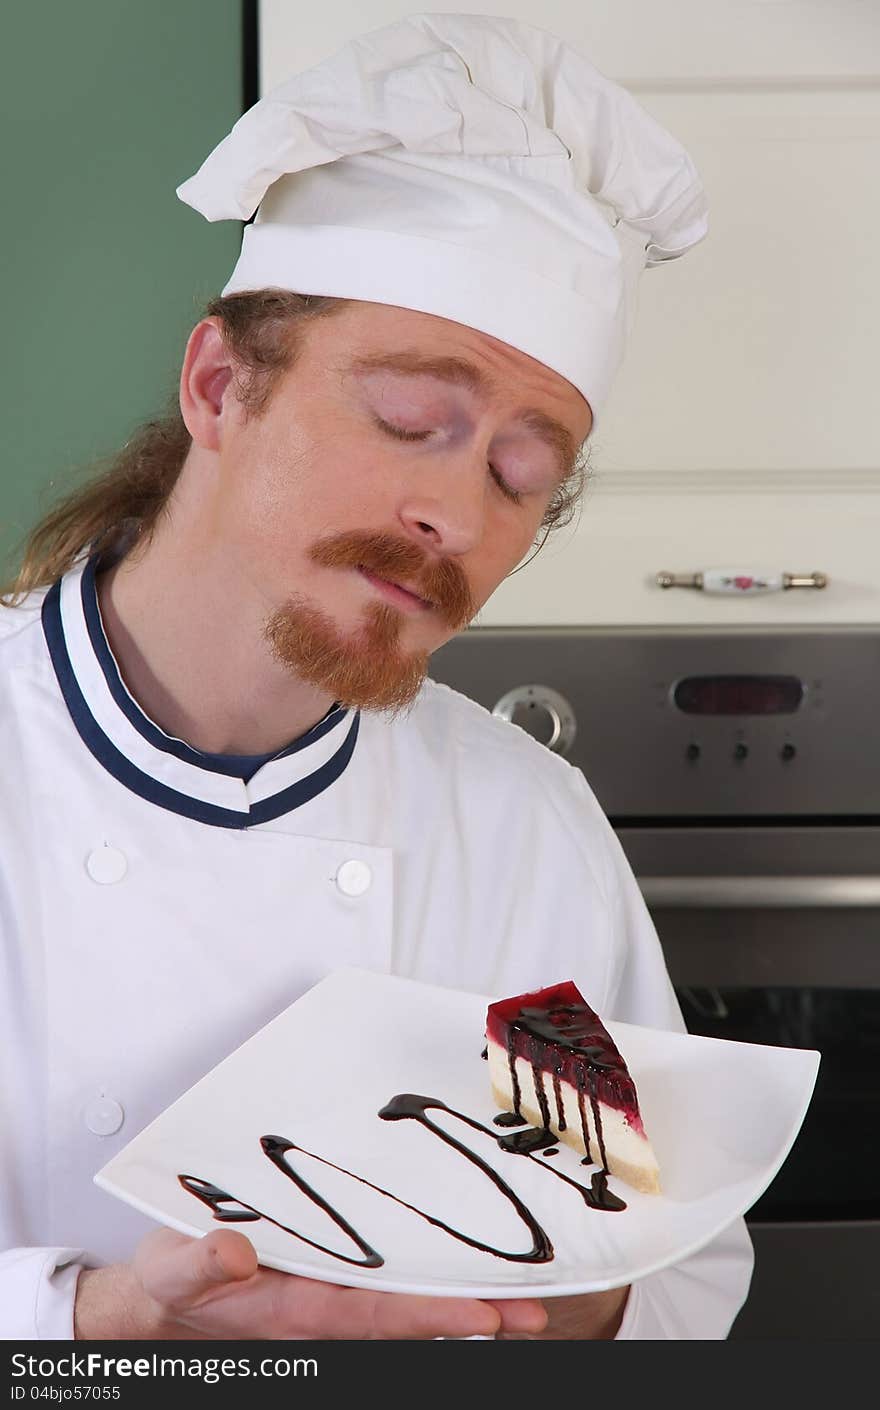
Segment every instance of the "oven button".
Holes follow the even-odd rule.
[[[493,713],[519,726],[553,752],[565,755],[571,749],[576,733],[576,721],[573,709],[566,698],[550,687],[540,684],[532,684],[514,688],[502,697],[493,708]]]
[[[780,756],[783,761],[789,761],[795,757],[797,751],[795,745],[791,743],[784,743],[780,752]]]
[[[695,761],[700,758],[701,752],[699,744],[692,742],[687,746],[686,753],[687,760]]]
[[[741,761],[748,757],[749,750],[747,745],[742,742],[738,742],[735,746],[733,752],[734,758]]]

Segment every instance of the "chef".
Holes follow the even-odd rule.
[[[336,967],[352,965],[500,997],[572,977],[603,1017],[666,1029],[684,1028],[654,931],[619,845],[581,773],[475,703],[425,678],[431,653],[469,621],[535,542],[569,512],[579,484],[578,452],[595,428],[628,340],[641,270],[681,255],[706,234],[706,197],[686,152],[623,91],[557,38],[509,19],[422,14],[358,39],[256,103],[177,194],[210,220],[251,218],[232,277],[188,338],[175,408],[134,435],[102,478],[74,493],[35,530],[0,615],[0,943],[4,1050],[0,1105],[0,1331],[9,1338],[403,1338],[407,1337],[724,1338],[748,1290],[753,1255],[742,1220],[678,1266],[609,1292],[539,1302],[425,1298],[340,1288],[260,1267],[246,1234],[226,1226],[196,1240],[164,1228],[94,1186],[93,1174],[195,1081]]]

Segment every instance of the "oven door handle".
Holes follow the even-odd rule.
[[[639,876],[638,883],[646,903],[657,908],[694,908],[717,909],[752,908],[880,908],[880,876],[860,875],[821,876],[817,875],[793,876],[750,875],[680,876]]]

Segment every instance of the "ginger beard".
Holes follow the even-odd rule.
[[[304,596],[295,595],[269,617],[264,632],[275,659],[304,681],[330,694],[340,704],[364,709],[399,711],[413,702],[425,678],[430,651],[404,651],[399,644],[405,616],[390,603],[372,602],[366,605],[361,625],[346,633],[335,624],[329,614]],[[432,604],[431,611],[455,633],[465,627],[477,610],[461,566],[451,558],[432,562],[416,545],[396,537],[355,531],[341,533],[319,541],[310,551],[311,560],[322,567],[362,569],[409,589]]]

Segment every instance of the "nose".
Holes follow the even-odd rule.
[[[476,548],[483,538],[485,524],[487,473],[484,461],[477,467],[471,459],[444,457],[444,464],[435,463],[429,467],[423,462],[416,471],[402,498],[398,511],[400,520],[408,535],[422,546],[450,556],[460,556]]]

